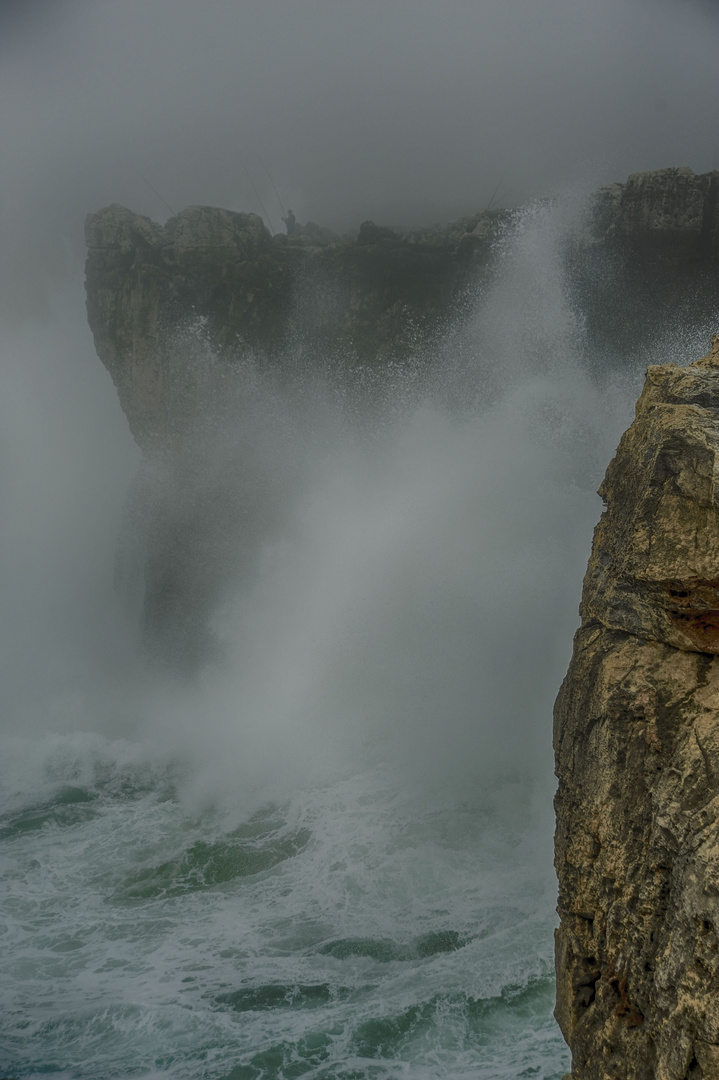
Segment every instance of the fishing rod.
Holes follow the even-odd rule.
[[[142,173],[138,169],[134,168],[134,170],[139,177],[144,181],[151,190],[163,204],[170,211],[173,216],[177,216],[177,213],[164,198],[160,193]]]
[[[493,192],[489,203],[486,208],[485,212],[488,212],[490,210],[506,176],[507,171],[506,168],[502,175]]]
[[[282,220],[286,222],[287,215],[277,188],[273,179],[268,169],[260,155],[256,154],[257,158],[269,179],[278,201],[281,210]]]

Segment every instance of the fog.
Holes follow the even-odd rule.
[[[233,409],[208,418],[192,448],[195,479],[180,492],[150,478],[143,501],[151,520],[191,521],[208,492],[254,507],[230,535],[210,515],[201,532],[203,547],[227,576],[222,594],[207,614],[220,653],[190,679],[148,662],[139,632],[143,585],[142,550],[130,550],[119,591],[114,589],[127,521],[127,492],[139,460],[108,382],[79,321],[78,288],[56,295],[53,319],[44,326],[29,323],[4,336],[8,394],[0,404],[3,520],[0,577],[4,599],[1,722],[7,733],[62,735],[79,729],[142,742],[148,754],[187,763],[183,794],[194,809],[217,799],[241,812],[332,776],[387,760],[412,789],[470,794],[477,786],[520,774],[535,779],[544,822],[551,806],[551,704],[568,660],[586,554],[600,504],[595,487],[630,414],[637,384],[632,374],[595,382],[581,363],[582,329],[565,287],[561,250],[577,212],[560,204],[524,212],[506,238],[495,283],[478,299],[475,317],[445,344],[435,379],[416,385],[412,370],[389,376],[385,406],[367,416],[305,374],[279,392],[270,376],[238,366],[241,429]],[[225,399],[236,392],[223,364],[221,374]],[[468,388],[469,400],[457,411],[456,387]]]
[[[265,213],[272,229],[282,229],[279,200],[298,215],[343,231],[368,218],[386,223],[415,224],[447,219],[493,205],[513,205],[581,179],[592,184],[620,180],[633,171],[685,164],[700,172],[716,166],[712,133],[719,78],[715,60],[718,24],[713,7],[678,0],[458,0],[441,5],[425,0],[342,2],[335,0],[212,0],[202,3],[185,0],[62,0],[6,3],[0,5],[0,131],[2,135],[3,266],[2,299],[5,317],[19,317],[43,303],[45,279],[76,273],[81,252],[84,214],[116,200],[158,220],[188,204],[206,203]]]
[[[85,214],[115,200],[161,221],[186,204],[207,203],[264,213],[271,229],[280,229],[281,206],[341,230],[367,219],[416,225],[449,218],[490,205],[510,205],[547,192],[624,178],[630,171],[687,163],[698,172],[716,166],[711,137],[719,78],[715,57],[717,22],[710,7],[664,0],[568,0],[430,3],[328,2],[233,2],[36,0],[0,4],[0,126],[3,142],[1,171],[2,461],[5,693],[13,700],[35,686],[28,657],[57,688],[77,686],[85,669],[110,716],[113,686],[128,717],[126,673],[139,675],[110,584],[126,489],[138,459],[109,378],[94,354],[82,300],[83,221]],[[531,341],[525,292],[519,287],[483,311],[499,342],[505,331]],[[437,423],[437,456],[457,475],[460,443],[471,457],[481,451]],[[520,385],[513,348],[499,349],[490,349],[507,367],[494,381]],[[347,461],[347,485],[361,503],[368,463]],[[413,437],[400,429],[386,459],[397,472]],[[562,324],[560,288],[533,316]],[[477,501],[477,485],[494,485],[491,469],[474,473],[462,497]],[[508,484],[524,484],[518,458],[507,446]],[[60,711],[78,712],[69,689],[52,697]],[[509,427],[521,446],[526,415],[520,408]],[[524,269],[536,281],[547,272],[541,258]],[[476,552],[458,564],[471,580]],[[511,526],[529,528],[531,506]],[[378,556],[389,577],[394,553]],[[566,630],[570,634],[574,600],[568,600]],[[453,628],[459,649],[464,627]]]

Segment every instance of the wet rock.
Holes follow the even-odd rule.
[[[473,219],[470,248],[459,243],[467,235],[463,224],[421,233],[402,233],[365,221],[355,239],[341,239],[315,223],[297,224],[291,236],[271,237],[259,216],[203,206],[188,207],[161,226],[114,204],[86,218],[86,282],[88,318],[99,356],[111,374],[135,439],[144,450],[172,438],[193,420],[198,349],[189,362],[184,354],[199,333],[213,355],[229,365],[252,355],[264,365],[286,365],[288,357],[314,368],[331,353],[347,364],[374,364],[400,359],[436,339],[479,269],[490,257],[499,215],[480,215]]]
[[[500,240],[513,213],[485,210],[446,225],[411,231],[364,222],[356,237],[339,238],[314,223],[296,224],[290,236],[271,237],[258,215],[192,205],[161,225],[114,204],[88,217],[86,279],[88,318],[99,357],[112,375],[124,413],[144,458],[131,511],[144,553],[145,625],[183,656],[207,654],[201,642],[208,613],[240,545],[248,558],[262,538],[253,520],[273,528],[281,499],[260,466],[253,480],[251,441],[242,435],[252,422],[252,381],[268,372],[276,386],[309,385],[316,374],[327,375],[344,395],[347,372],[370,393],[382,384],[375,371],[407,362],[423,373],[441,352],[448,330],[470,320],[477,290],[490,284]],[[567,242],[568,276],[578,308],[585,313],[589,347],[629,363],[679,318],[696,325],[719,299],[717,172],[698,177],[685,168],[634,176],[597,194],[589,223]],[[719,641],[719,567],[714,571],[714,512],[708,503],[714,435],[705,427],[682,426],[681,409],[699,409],[715,375],[708,371],[692,377],[691,402],[681,374],[657,376],[656,393],[678,393],[677,409],[654,409],[652,424],[662,426],[664,442],[647,466],[653,472],[635,521],[618,525],[627,532],[653,529],[653,551],[666,514],[678,514],[682,499],[696,500],[695,523],[680,522],[666,543],[685,553],[695,543],[691,567],[675,567],[663,577],[638,543],[625,553],[607,530],[594,566],[595,588],[586,598],[587,614],[628,633],[653,632],[670,644],[705,649]],[[663,503],[654,509],[652,491],[664,469]],[[606,577],[601,559],[614,560],[617,572]],[[686,452],[691,466],[675,463]]]
[[[557,933],[557,1018],[573,1055],[573,1080],[714,1078],[719,1075],[719,650],[718,622],[719,530],[716,453],[719,448],[719,335],[707,357],[683,369],[673,365],[650,368],[632,427],[625,433],[600,490],[607,507],[597,528],[584,587],[581,628],[576,635],[572,660],[555,707],[555,751],[558,776],[556,850],[561,925]]]
[[[594,544],[586,578],[581,613],[586,620],[597,619],[605,625],[683,649],[719,654],[719,459],[719,336],[715,337],[711,354],[689,367],[657,366],[648,368],[645,386],[636,408],[636,420],[623,437],[599,492],[607,506],[595,533]]]

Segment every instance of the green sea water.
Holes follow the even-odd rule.
[[[36,792],[17,792],[0,819],[0,937],[3,959],[0,981],[0,1069],[5,1076],[44,1078],[205,1078],[211,1080],[311,1077],[561,1077],[568,1059],[553,1016],[552,944],[554,883],[546,863],[546,843],[528,821],[526,778],[508,777],[471,801],[433,803],[402,791],[390,769],[379,767],[298,793],[283,805],[267,805],[232,824],[218,810],[189,815],[179,802],[172,770],[143,762],[136,746],[77,736],[33,745],[14,743],[8,752],[32,758],[44,782]]]

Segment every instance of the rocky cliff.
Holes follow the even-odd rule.
[[[715,1080],[719,1070],[719,334],[708,356],[687,367],[650,366],[632,425],[623,437],[600,489],[606,508],[597,527],[586,577],[573,657],[555,709],[555,748],[558,779],[556,849],[561,927],[557,932],[557,1018],[571,1050],[574,1080]]]
[[[250,564],[269,528],[275,528],[300,466],[273,452],[272,438],[283,439],[295,419],[280,415],[283,397],[305,397],[318,374],[334,385],[354,370],[365,385],[376,385],[377,369],[430,351],[486,265],[501,215],[482,213],[441,229],[405,234],[364,222],[356,237],[341,239],[315,226],[298,226],[291,237],[270,235],[258,216],[205,207],[189,207],[162,226],[114,204],[87,218],[87,311],[98,354],[112,376],[132,432],[143,453],[143,465],[133,490],[130,513],[135,549],[143,552],[144,627],[152,649],[183,669],[191,669],[213,653],[207,626],[219,594]]]
[[[133,514],[145,553],[145,623],[155,638],[170,638],[173,653],[203,655],[203,627],[241,536],[248,554],[258,533],[251,521],[274,520],[272,479],[255,476],[251,483],[237,483],[253,451],[241,434],[253,422],[252,385],[257,371],[304,393],[318,371],[345,392],[348,373],[362,389],[383,386],[377,370],[388,371],[411,358],[415,371],[430,367],[448,330],[474,311],[474,297],[491,280],[500,238],[513,218],[510,212],[482,212],[443,227],[414,232],[394,230],[365,222],[353,238],[339,238],[315,225],[297,226],[291,236],[271,236],[258,216],[207,207],[189,207],[161,226],[116,204],[87,217],[87,313],[98,354],[113,378],[133,435],[143,451],[146,466],[136,487]],[[564,242],[568,289],[585,323],[588,348],[614,363],[630,363],[671,325],[695,325],[717,307],[719,295],[719,172],[697,176],[686,168],[636,175],[599,192],[590,203],[587,217]]]
[[[469,284],[475,282],[489,258],[492,241],[504,215],[483,212],[441,229],[402,233],[365,221],[354,238],[344,240],[316,226],[298,227],[292,237],[271,236],[258,216],[208,207],[188,207],[162,227],[116,204],[88,216],[86,224],[87,255],[86,276],[88,317],[98,354],[112,376],[136,441],[146,447],[176,431],[194,408],[181,355],[199,329],[217,358],[230,367],[248,353],[261,358],[262,365],[305,365],[315,370],[341,356],[342,365],[384,364],[420,351],[440,335],[460,309]]]
[[[314,225],[298,227],[292,237],[271,236],[258,216],[208,207],[189,207],[162,226],[117,204],[88,216],[86,281],[88,317],[100,358],[112,376],[136,441],[145,448],[182,428],[195,409],[195,385],[183,352],[199,331],[221,362],[231,365],[250,352],[267,365],[322,366],[382,365],[411,356],[430,355],[449,325],[467,313],[480,282],[491,273],[495,241],[512,215],[508,212],[482,212],[445,226],[408,233],[364,222],[354,238],[340,238]],[[567,267],[575,302],[583,312],[591,346],[608,354],[626,356],[649,346],[678,320],[691,326],[716,306],[719,293],[719,171],[697,176],[687,167],[634,175],[625,183],[602,188],[592,201],[586,226],[567,242]]]
[[[578,298],[586,315],[588,334],[596,348],[624,355],[647,349],[648,355],[672,325],[693,326],[704,322],[708,311],[716,311],[719,292],[719,171],[696,175],[687,167],[634,174],[624,184],[616,183],[600,190],[594,198],[588,232],[575,249],[571,270]]]

